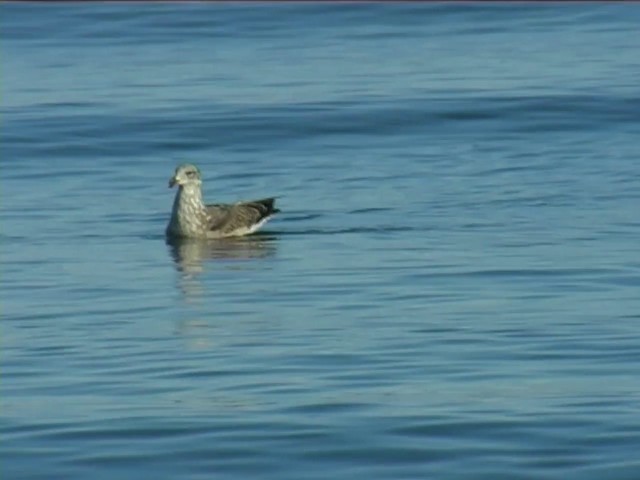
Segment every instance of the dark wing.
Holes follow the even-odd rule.
[[[275,213],[280,212],[275,206],[275,198],[268,198],[260,200],[243,202],[232,204],[220,204],[210,205],[206,206],[209,217],[209,229],[223,233],[230,233],[240,229],[244,229],[249,228]]]

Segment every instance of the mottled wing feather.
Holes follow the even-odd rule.
[[[269,216],[280,211],[274,207],[275,199],[273,198],[245,202],[241,202],[234,204],[216,204],[207,206],[207,212],[209,216],[209,229],[212,231],[218,231],[222,233],[231,233],[237,230],[249,228]]]
[[[209,230],[218,230],[226,223],[233,205],[227,204],[212,204],[206,206],[206,210],[208,215]]]

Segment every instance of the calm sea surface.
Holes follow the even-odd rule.
[[[1,11],[1,283],[0,474],[4,480],[387,479],[639,479],[640,464],[640,6],[632,4],[513,5],[395,4],[3,4]],[[177,163],[193,162],[203,170],[206,200],[217,202],[277,195],[282,212],[259,235],[230,242],[166,244],[163,234],[174,194],[166,184]]]

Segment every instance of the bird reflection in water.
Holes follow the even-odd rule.
[[[274,255],[276,250],[275,235],[257,234],[250,236],[233,238],[201,240],[193,239],[167,239],[167,244],[180,276],[180,287],[187,301],[196,300],[204,293],[199,277],[205,270],[205,266],[208,262],[223,264],[227,267],[231,265],[237,265],[237,261],[246,261],[256,259],[263,259]]]

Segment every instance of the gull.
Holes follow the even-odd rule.
[[[193,164],[182,164],[176,168],[174,175],[169,181],[169,188],[179,185],[174,201],[171,216],[166,231],[167,237],[178,238],[197,238],[202,239],[244,236],[253,233],[268,221],[276,213],[280,211],[274,207],[275,198],[268,198],[252,201],[242,201],[232,204],[218,204],[204,205],[201,188],[202,180],[200,170]]]

